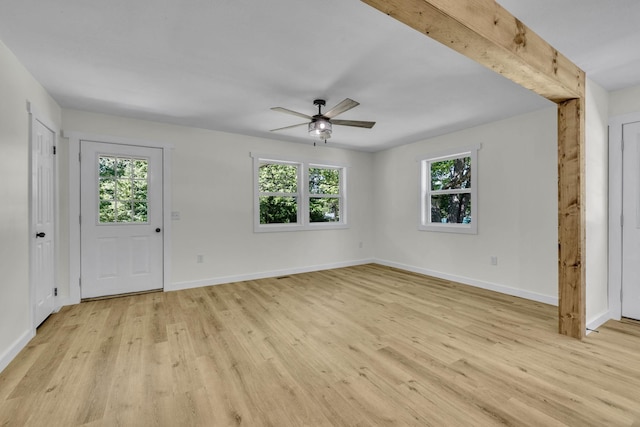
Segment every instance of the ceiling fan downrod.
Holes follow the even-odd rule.
[[[322,115],[321,110],[322,106],[324,106],[326,105],[326,101],[322,99],[315,99],[313,103],[318,106],[318,115]]]

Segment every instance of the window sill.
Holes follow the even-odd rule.
[[[318,223],[316,224],[309,224],[305,225],[297,224],[262,224],[254,226],[254,233],[284,232],[297,231],[310,231],[325,230],[346,229],[350,228],[348,224],[340,223]]]
[[[467,224],[441,224],[426,225],[422,224],[418,226],[418,231],[424,231],[441,232],[448,233],[471,234],[477,234],[477,227]]]

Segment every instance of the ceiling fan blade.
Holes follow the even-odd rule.
[[[271,132],[276,131],[284,130],[286,129],[293,128],[305,125],[308,125],[308,122],[304,122],[306,123],[302,123],[289,126],[279,128],[270,130]]]
[[[304,118],[312,121],[312,117],[308,115],[291,110],[285,108],[279,107],[272,107],[271,110],[276,111],[277,111],[293,115]]]
[[[331,109],[323,114],[326,118],[332,118],[359,105],[359,103],[351,99],[347,98],[341,102]]]
[[[335,125],[349,126],[365,128],[372,128],[375,124],[376,122],[365,121],[343,120],[331,120],[331,123]]]

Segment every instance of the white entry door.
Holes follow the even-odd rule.
[[[163,169],[163,149],[87,141],[81,141],[81,298],[87,298],[145,291],[163,288],[163,233],[161,228],[163,223]]]
[[[54,311],[55,261],[55,252],[54,235],[55,231],[54,186],[54,155],[55,133],[34,116],[32,126],[32,212],[34,229],[32,239],[34,239],[32,257],[33,285],[35,309],[35,327],[39,325]]]
[[[640,320],[640,122],[624,124],[623,131],[624,150],[623,155],[623,226],[622,237],[623,243],[622,254],[623,258],[622,273],[622,316]]]

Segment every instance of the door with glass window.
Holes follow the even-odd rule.
[[[81,297],[88,298],[138,292],[163,288],[163,225],[162,196],[163,192],[162,149],[87,141],[81,141]]]

